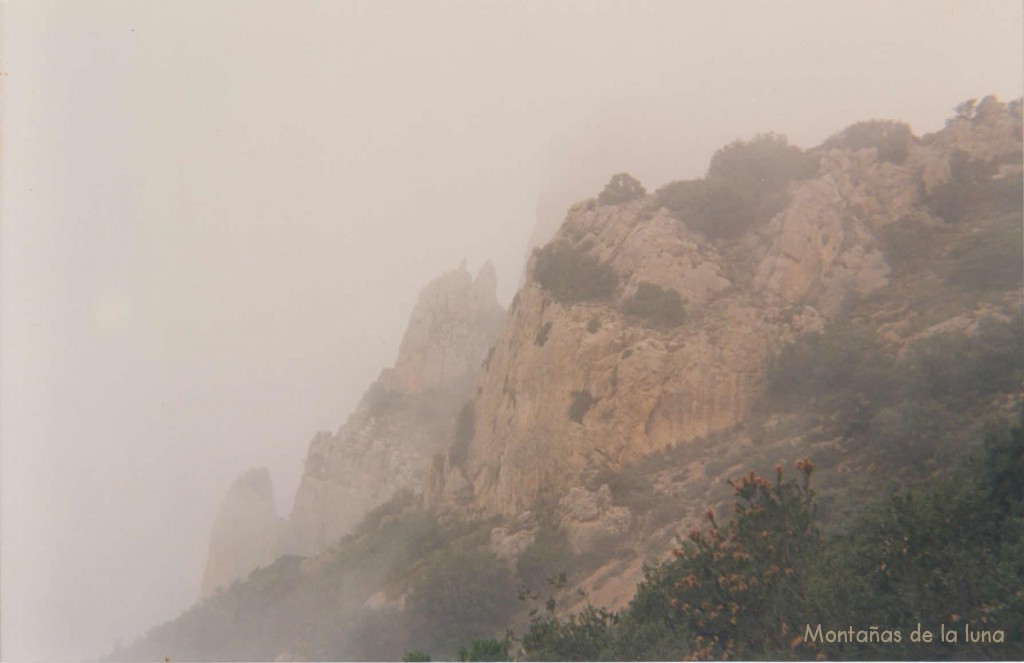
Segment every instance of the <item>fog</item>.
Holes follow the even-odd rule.
[[[79,659],[99,656],[181,612],[197,599],[213,516],[231,480],[251,466],[270,467],[280,514],[290,511],[307,444],[317,430],[336,430],[381,368],[392,363],[417,292],[433,277],[466,259],[471,270],[492,258],[503,303],[512,299],[537,217],[558,218],[571,201],[595,195],[612,174],[628,170],[651,191],[666,182],[701,175],[715,149],[733,140],[772,130],[807,148],[855,121],[878,118],[906,120],[918,134],[938,130],[959,101],[992,93],[1006,100],[1022,95],[1022,24],[1020,2],[927,2],[327,3],[9,2],[1,4],[3,132],[0,190],[0,533],[3,659]]]

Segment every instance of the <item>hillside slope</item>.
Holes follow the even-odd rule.
[[[814,461],[824,527],[839,528],[882,491],[942,474],[975,446],[986,421],[1009,417],[1019,403],[1024,372],[1021,104],[988,99],[961,107],[942,132],[918,138],[900,123],[873,121],[852,126],[812,150],[799,150],[772,134],[730,144],[716,154],[704,179],[672,183],[649,195],[629,176],[616,177],[598,198],[573,206],[554,240],[531,257],[528,276],[494,341],[480,336],[476,364],[465,361],[429,440],[415,436],[414,420],[394,434],[373,424],[373,388],[339,435],[314,439],[294,518],[305,557],[284,557],[111,657],[117,659],[162,656],[195,659],[396,659],[413,646],[453,658],[459,644],[526,625],[529,606],[514,601],[517,584],[543,590],[546,578],[562,572],[597,605],[620,609],[630,601],[647,565],[669,557],[677,534],[701,522],[707,511],[724,520],[731,512],[727,479],[808,455]],[[405,346],[395,372],[381,377],[386,393],[428,393],[444,374],[430,350]],[[352,529],[365,510],[401,487],[362,484],[356,471],[379,477],[395,474],[406,452],[416,457],[422,483],[379,507]],[[580,609],[581,597],[564,590],[556,595],[559,613]],[[354,510],[347,501],[372,494]]]

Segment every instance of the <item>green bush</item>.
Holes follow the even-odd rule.
[[[508,598],[515,595],[515,585],[508,567],[492,553],[484,548],[456,545],[437,551],[428,559],[408,598],[407,605],[408,619],[413,637],[411,641],[420,643],[425,651],[441,652],[449,661],[456,654],[460,643],[472,638],[486,638],[502,628],[517,606]]]
[[[571,395],[571,402],[568,411],[568,415],[571,420],[581,424],[585,415],[596,401],[588,390],[582,390],[580,391],[573,391]]]
[[[879,160],[898,164],[904,162],[914,141],[913,133],[908,125],[902,122],[882,120],[871,120],[854,124],[827,140],[822,147],[829,148],[846,148],[852,150],[876,148]]]
[[[351,533],[353,538],[371,534],[379,530],[384,523],[404,514],[412,509],[415,503],[415,498],[412,491],[408,489],[404,489],[395,493],[388,501],[373,508],[364,516]]]
[[[734,518],[721,526],[709,511],[707,529],[692,529],[672,560],[647,569],[631,604],[620,614],[591,607],[565,618],[555,618],[551,600],[548,616],[534,618],[522,640],[525,658],[532,660],[699,660],[728,659],[931,660],[1022,659],[1024,650],[1024,444],[1020,422],[1009,430],[987,433],[982,450],[946,475],[876,502],[845,529],[827,539],[818,528],[814,495],[809,482],[813,466],[807,459],[797,463],[798,480],[785,480],[779,467],[774,482],[751,473],[732,482],[736,497]],[[937,633],[941,624],[962,632],[966,623],[974,630],[1001,631],[1003,643],[915,642],[909,637],[917,625]],[[823,630],[860,631],[865,636],[827,641],[814,634],[819,624]]]
[[[1021,163],[1021,152],[993,161],[974,160],[967,154],[958,150],[950,158],[950,179],[937,187],[925,196],[925,202],[933,212],[947,222],[956,223],[966,220],[1011,213],[1019,214],[1024,206],[1024,180],[1019,176],[998,178],[994,177],[1002,163]]]
[[[880,231],[882,247],[888,264],[898,273],[906,273],[935,265],[941,230],[914,217],[906,217],[884,227]]]
[[[510,637],[499,640],[494,638],[486,639],[475,639],[471,641],[468,647],[459,647],[459,662],[479,662],[510,661],[509,651],[511,644]]]
[[[685,221],[702,218],[704,213],[705,195],[707,185],[704,179],[671,182],[661,187],[655,193],[655,200],[656,204],[669,210],[676,218]]]
[[[720,527],[709,510],[708,517],[710,527],[704,531],[692,530],[689,535],[690,544],[677,551],[677,561],[670,563],[661,574],[653,573],[639,589],[638,596],[649,590],[659,597],[666,591],[671,616],[682,629],[692,634],[693,656],[700,659],[719,658],[753,658],[770,651],[786,651],[801,621],[801,587],[809,570],[806,562],[817,554],[821,546],[821,534],[815,522],[809,481],[813,466],[807,459],[797,463],[801,478],[783,482],[780,467],[774,482],[757,476],[752,472],[732,482],[736,498],[735,517],[726,525]]]
[[[1021,214],[1005,216],[967,236],[949,251],[941,268],[946,284],[968,291],[987,292],[1020,288],[1024,281],[1024,235],[1022,231]]]
[[[578,661],[629,660],[636,652],[629,652],[626,657],[619,656],[615,640],[615,627],[619,618],[617,614],[605,609],[588,606],[583,611],[570,615],[563,620],[556,618],[552,608],[546,616],[535,616],[522,640],[523,651],[526,660],[545,661]]]
[[[785,207],[786,198],[784,188],[776,190],[758,190],[726,177],[674,182],[666,185],[656,192],[656,202],[665,207],[677,218],[683,221],[690,227],[716,239],[728,239],[738,237],[754,227],[756,223],[768,221]]]
[[[923,339],[912,347],[907,363],[907,375],[910,381],[908,396],[935,400],[953,406],[962,406],[1001,392],[1011,392],[1018,388],[1024,376],[1024,321],[1018,316],[1006,322],[985,318],[980,322],[977,331],[970,335],[960,333],[938,334]]]
[[[890,624],[904,629],[903,642],[889,645],[835,644],[824,653],[830,658],[944,659],[975,660],[982,658],[1019,659],[1024,655],[1024,516],[1024,441],[1019,424],[1008,430],[987,433],[981,450],[948,475],[911,490],[904,490],[867,510],[850,530],[834,539],[820,561],[818,582],[813,589],[824,607],[821,614],[832,623]],[[946,643],[916,644],[909,641],[907,633],[918,623],[936,631],[941,623],[962,633],[964,623],[975,629],[1002,629],[1005,636],[1005,644]]]
[[[785,207],[787,187],[791,181],[812,178],[817,172],[816,158],[789,144],[785,137],[772,134],[762,134],[749,141],[737,141],[720,149],[712,159],[705,179],[675,182],[663,186],[656,193],[656,203],[666,208],[677,218],[712,238],[734,238],[769,220]]]
[[[624,305],[623,311],[628,314],[637,316],[653,326],[667,328],[675,327],[681,324],[685,317],[685,309],[683,301],[678,292],[673,289],[664,289],[652,283],[643,282],[638,285],[636,292]]]
[[[783,349],[768,376],[768,399],[781,407],[803,407],[808,404],[831,417],[839,434],[848,435],[865,431],[876,411],[891,400],[901,377],[893,358],[884,352],[873,333],[862,327],[846,324],[832,324],[821,333],[807,334]]]
[[[583,301],[604,299],[613,294],[618,285],[618,277],[612,268],[586,253],[560,244],[550,244],[536,251],[536,260],[534,268],[534,276],[537,282],[560,302],[569,304]]]
[[[609,182],[598,196],[598,202],[603,205],[616,205],[630,202],[644,196],[647,192],[640,182],[626,173],[620,173],[613,176]]]
[[[516,575],[527,588],[537,589],[544,586],[548,580],[571,571],[574,564],[574,556],[565,533],[553,525],[545,523],[539,527],[534,541],[521,553],[516,564]]]
[[[549,321],[540,326],[537,331],[535,338],[535,344],[542,347],[545,345],[553,323]]]
[[[718,150],[712,157],[707,174],[708,179],[727,179],[760,190],[777,190],[791,181],[812,177],[817,171],[816,159],[806,154],[798,147],[789,145],[786,136],[771,133],[759,134],[749,141],[738,140]]]

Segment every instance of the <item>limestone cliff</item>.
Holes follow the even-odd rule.
[[[277,557],[279,550],[279,520],[276,514],[270,474],[266,468],[251,469],[241,476],[231,485],[218,511],[212,533],[207,562],[201,586],[201,596],[205,597],[241,578],[245,578],[253,569],[270,563]]]
[[[646,453],[736,424],[759,392],[767,362],[787,336],[820,324],[820,314],[805,306],[780,307],[775,318],[764,315],[750,290],[725,275],[726,262],[715,247],[702,243],[666,213],[647,214],[647,200],[616,207],[581,205],[574,208],[556,238],[613,266],[622,283],[619,299],[623,300],[643,281],[678,290],[689,302],[690,320],[672,332],[638,325],[611,303],[560,304],[531,278],[520,292],[506,328],[479,383],[476,433],[463,466],[449,467],[440,491],[453,500],[461,492],[485,512],[511,515],[526,508],[547,489],[577,484],[587,469],[620,465]],[[568,413],[576,393],[593,402],[577,422]],[[538,341],[538,331],[547,328],[543,344]]]
[[[350,530],[371,509],[387,500],[401,489],[420,491],[433,456],[445,448],[449,426],[459,407],[472,395],[473,380],[505,317],[496,297],[496,280],[493,266],[487,262],[474,280],[464,267],[438,277],[423,290],[414,309],[394,367],[384,370],[337,433],[318,433],[312,440],[290,521],[292,545],[303,554],[316,552]]]
[[[930,215],[921,197],[950,179],[950,162],[963,156],[987,162],[1020,152],[1020,107],[986,99],[972,116],[956,118],[939,134],[908,141],[906,156],[899,163],[879,158],[877,149],[820,148],[809,153],[819,162],[816,175],[790,184],[784,208],[769,221],[729,241],[710,239],[672,215],[650,194],[619,205],[600,205],[595,199],[573,206],[552,243],[611,266],[619,285],[608,298],[566,303],[538,284],[535,257],[530,263],[527,281],[510,307],[509,320],[477,384],[475,433],[464,452],[435,469],[428,493],[433,503],[466,513],[515,515],[547,494],[561,495],[600,469],[614,469],[647,454],[725,430],[742,422],[763,390],[766,373],[780,349],[803,333],[820,330],[853,303],[888,287],[891,269],[883,249],[882,233],[888,225],[913,219],[923,227],[945,225]],[[687,303],[686,321],[673,329],[652,328],[623,311],[642,282],[677,291]]]

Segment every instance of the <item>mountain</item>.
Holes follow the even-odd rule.
[[[336,434],[320,433],[312,439],[290,522],[294,545],[305,554],[315,553],[351,530],[366,513],[404,489],[420,490],[434,455],[446,448],[449,423],[472,392],[473,380],[505,316],[496,298],[496,278],[493,266],[488,261],[473,280],[464,267],[438,277],[423,290],[412,313],[394,367],[383,371],[377,381],[370,387],[351,416]]]
[[[715,153],[704,178],[670,183],[650,194],[628,174],[616,175],[597,197],[573,206],[552,240],[531,254],[526,280],[505,315],[493,301],[493,274],[450,273],[428,287],[416,308],[395,367],[384,372],[337,434],[314,437],[288,532],[291,552],[161,627],[112,659],[158,656],[195,659],[397,659],[410,648],[454,658],[461,644],[531,627],[530,604],[513,601],[518,586],[551,593],[554,615],[582,614],[588,603],[614,611],[631,605],[646,568],[671,561],[679,532],[732,517],[730,479],[810,457],[815,467],[818,513],[826,531],[841,532],[882,493],[942,476],[973,452],[987,423],[1005,421],[1020,403],[1024,373],[1024,236],[1021,101],[963,103],[941,132],[917,137],[900,122],[872,120],[843,129],[816,148],[804,150],[771,133],[732,143]],[[566,582],[550,587],[544,580],[561,574]]]
[[[264,467],[250,470],[238,478],[230,487],[217,514],[211,539],[207,563],[202,581],[201,592],[202,599],[212,595],[215,590],[229,585],[236,580],[247,576],[253,569],[270,563],[279,556],[281,549],[282,524],[276,514],[272,484],[269,471]]]
[[[473,379],[505,316],[496,298],[496,277],[492,263],[487,262],[473,279],[464,266],[437,277],[422,291],[413,310],[394,367],[383,370],[337,433],[319,432],[312,439],[292,513],[287,519],[277,522],[269,473],[264,469],[250,471],[238,478],[226,495],[214,525],[201,594],[204,598],[286,553],[315,554],[347,533],[372,509],[404,490],[421,491],[432,457],[445,448],[449,423],[471,393]]]

